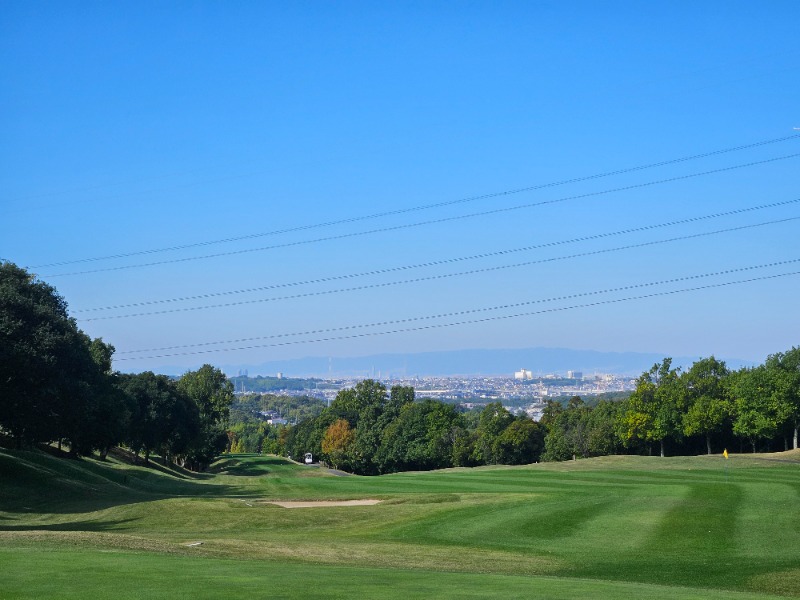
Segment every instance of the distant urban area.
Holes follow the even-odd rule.
[[[548,400],[563,399],[579,396],[588,402],[597,397],[625,397],[636,388],[636,381],[634,377],[599,373],[585,374],[579,371],[567,371],[563,373],[538,374],[523,368],[504,377],[383,377],[379,374],[371,378],[390,388],[397,385],[414,387],[417,398],[430,398],[457,405],[467,410],[482,407],[491,402],[501,402],[505,408],[513,412],[523,410],[533,419],[538,421]],[[292,378],[279,373],[273,376],[249,376],[246,369],[229,378],[235,387],[236,396],[264,393],[292,396],[305,396],[322,400],[330,404],[340,390],[353,387],[365,377],[337,378]]]

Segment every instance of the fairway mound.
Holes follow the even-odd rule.
[[[382,501],[374,499],[362,499],[360,500],[328,501],[271,501],[268,503],[287,508],[312,508],[335,507],[367,506],[376,505]]]

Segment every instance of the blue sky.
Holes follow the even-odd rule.
[[[83,330],[116,346],[119,370],[247,364],[287,358],[478,348],[556,347],[757,360],[800,343],[797,304],[800,262],[800,214],[800,137],[649,169],[402,213],[397,211],[575,179],[800,134],[800,52],[797,2],[482,2],[310,3],[292,2],[7,2],[0,5],[0,257],[28,267],[60,291]],[[568,240],[775,203],[779,206],[652,230],[566,244]],[[412,269],[404,267],[544,244],[548,247]],[[424,320],[412,319],[515,304],[523,306]],[[709,235],[623,250],[615,248],[705,233]],[[726,274],[642,287],[649,283],[733,270]],[[677,290],[772,276],[766,279],[687,292]],[[528,207],[480,216],[467,215],[523,205]],[[157,251],[83,263],[74,261]],[[344,277],[384,269],[384,274]],[[488,317],[489,321],[443,326]]]

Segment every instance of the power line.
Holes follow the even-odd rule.
[[[437,266],[493,257],[563,245],[606,238],[696,222],[789,205],[800,202],[800,198],[790,200],[737,209],[662,223],[631,228],[528,246],[453,258],[379,269],[369,271],[263,286],[163,299],[152,300],[84,309],[72,309],[71,313],[93,312],[197,300],[277,289],[329,282]]]
[[[465,320],[455,322],[424,325],[414,327],[305,340],[294,340],[275,343],[145,356],[116,358],[117,361],[154,359],[232,351],[324,342],[419,331],[495,321],[611,304],[715,288],[798,275],[800,271],[785,273],[660,292],[561,307],[557,307],[534,311]],[[758,269],[799,262],[800,258],[761,265],[727,270],[714,273],[684,277],[599,291],[548,299],[439,315],[406,319],[369,324],[319,330],[302,333],[279,334],[250,339],[272,339],[332,332],[402,323],[455,316],[479,312],[485,312],[527,305],[633,289]],[[170,347],[170,349],[185,348],[213,344],[212,343]],[[128,351],[128,353],[138,352],[159,351],[155,350]],[[217,343],[237,343],[233,341]]]
[[[650,241],[613,248],[596,250],[564,256],[533,260],[513,264],[488,267],[453,273],[434,275],[390,282],[385,282],[330,290],[310,292],[286,296],[223,303],[217,304],[178,308],[156,311],[80,319],[83,322],[160,315],[181,312],[191,312],[216,308],[228,308],[237,306],[321,296],[326,295],[398,286],[429,281],[448,279],[454,277],[478,274],[553,262],[657,245],[690,239],[694,239],[729,232],[750,229],[767,225],[796,221],[799,217],[792,217],[783,219],[707,232],[693,234],[660,240]]]
[[[412,228],[504,213],[541,206],[598,196],[612,193],[644,188],[660,184],[690,179],[696,177],[730,171],[798,157],[800,152],[788,155],[701,172],[599,191],[554,199],[455,216],[413,223],[325,237],[255,248],[224,252],[206,255],[167,260],[74,272],[45,275],[44,277],[50,278],[98,273],[172,264],[265,251],[357,237],[379,233],[384,233]]]
[[[293,227],[279,230],[168,247],[64,261],[32,266],[27,268],[42,268],[131,257],[239,241],[349,223],[426,210],[543,189],[602,178],[659,167],[772,144],[798,138],[800,133],[700,154],[586,176],[509,190],[468,197],[460,199],[383,212],[320,223]]]

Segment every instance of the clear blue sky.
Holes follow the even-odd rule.
[[[600,192],[800,153],[800,138],[645,170],[416,211],[188,248],[79,263],[73,261],[251,236],[546,184],[800,134],[800,5],[796,2],[187,2],[8,2],[0,4],[0,257],[28,267],[59,290],[82,328],[124,352],[259,337],[268,339],[150,352],[140,356],[334,337],[507,315],[800,271],[800,263],[589,296],[591,292],[800,258],[800,219],[650,246],[466,275],[377,287],[382,284],[579,254],[800,216],[800,203],[654,230],[448,264],[293,286],[287,284],[520,248],[800,198],[800,158],[796,157],[664,183],[488,215],[396,229],[400,226]],[[759,360],[800,343],[799,275],[689,292],[443,328],[224,352],[118,361],[121,370],[248,364],[283,358],[460,349],[546,346]],[[461,316],[346,330],[340,328],[577,295],[573,298]],[[269,290],[101,311],[87,310],[269,286]],[[133,317],[120,315],[245,301],[250,304]],[[249,252],[149,266],[138,265],[242,250]],[[336,330],[299,337],[266,337],[317,330]]]

